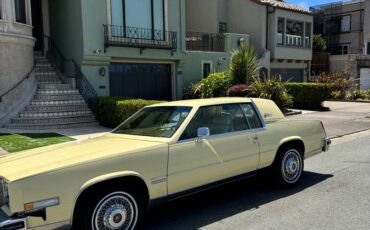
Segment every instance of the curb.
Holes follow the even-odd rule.
[[[366,128],[366,129],[355,131],[348,133],[343,134],[330,137],[328,138],[332,139],[335,139],[350,135],[358,133],[363,132],[370,130],[370,128]]]
[[[356,103],[370,103],[370,100],[350,100],[334,99],[330,99],[325,101],[337,102],[341,102]]]

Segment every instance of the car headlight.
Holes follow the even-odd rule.
[[[9,197],[8,188],[8,184],[4,179],[0,178],[0,206],[5,205],[9,205]]]

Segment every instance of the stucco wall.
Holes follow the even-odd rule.
[[[29,11],[30,1],[26,1],[26,18],[27,24],[15,22],[14,1],[1,1],[2,17],[0,21],[0,96],[18,84],[31,70],[34,64],[33,49],[35,40],[32,36],[31,16]],[[22,108],[18,107],[19,102],[25,99],[32,91],[33,82],[33,78],[25,81],[8,94],[3,97],[0,103],[0,125],[6,121],[6,117],[12,112],[18,113]]]
[[[216,33],[218,32],[218,21],[219,23],[218,14],[219,13],[218,2],[220,0],[186,0],[186,30],[189,31],[201,32]]]

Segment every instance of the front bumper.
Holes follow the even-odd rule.
[[[330,146],[332,142],[330,138],[325,138],[324,141],[324,145],[323,146],[322,151],[326,152],[329,151]]]
[[[9,217],[1,208],[0,211],[0,230],[25,230],[27,229],[26,222],[26,218],[23,218],[19,217],[15,218]]]

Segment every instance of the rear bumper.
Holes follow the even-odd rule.
[[[4,211],[0,209],[0,230],[25,230],[27,229],[26,222],[26,218],[18,218],[9,217]]]
[[[330,146],[332,142],[330,138],[326,138],[325,137],[323,146],[322,151],[326,152],[329,151],[330,147]]]

